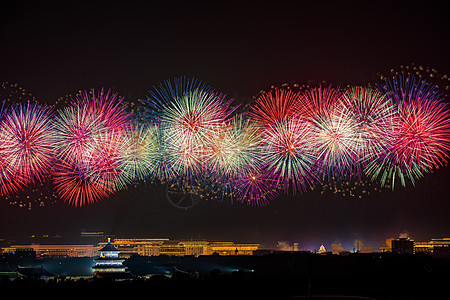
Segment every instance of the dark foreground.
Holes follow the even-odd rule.
[[[11,280],[3,277],[0,282],[0,290],[13,289],[18,294],[25,292],[37,295],[78,296],[117,296],[122,292],[132,293],[126,297],[137,297],[167,299],[308,299],[311,295],[311,299],[437,299],[441,297],[447,299],[450,295],[447,288],[450,278],[450,259],[434,258],[430,256],[363,254],[354,254],[347,256],[306,254],[302,253],[280,253],[261,256],[231,257],[210,256],[206,257],[132,257],[124,263],[135,276],[133,280],[119,281],[89,278],[76,280],[60,275],[54,279],[42,280],[32,277]],[[148,273],[157,274],[150,277],[142,277]],[[138,292],[145,293],[138,297]]]

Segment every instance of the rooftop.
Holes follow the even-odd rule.
[[[102,252],[121,252],[111,244],[112,243],[108,241],[108,242],[103,248],[98,251]]]

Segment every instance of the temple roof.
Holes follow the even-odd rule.
[[[120,250],[119,250],[113,246],[109,241],[103,248],[98,251],[103,252],[120,252]]]

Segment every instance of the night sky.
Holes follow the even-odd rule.
[[[247,103],[262,90],[268,90],[272,84],[313,81],[340,84],[364,84],[378,80],[377,73],[386,74],[402,65],[414,64],[437,69],[441,75],[450,72],[449,7],[439,3],[399,1],[357,3],[344,1],[297,1],[297,5],[275,1],[271,4],[264,1],[242,4],[183,1],[150,1],[144,6],[136,1],[98,1],[94,4],[77,1],[40,1],[3,6],[0,12],[0,82],[15,82],[30,92],[42,103],[52,103],[59,97],[85,89],[111,88],[130,101],[144,97],[152,87],[165,80],[184,75],[202,80],[215,89],[226,94],[238,103]],[[21,240],[32,234],[61,235],[64,243],[80,242],[79,230],[100,231],[120,237],[179,238],[200,238],[260,243],[271,248],[279,241],[299,242],[301,248],[317,249],[323,242],[328,249],[333,242],[341,242],[345,248],[351,249],[356,238],[368,245],[382,246],[385,239],[405,233],[418,240],[450,236],[449,199],[448,193],[450,174],[447,167],[426,176],[414,186],[376,192],[367,187],[361,199],[346,197],[339,193],[320,193],[320,188],[300,195],[282,195],[266,207],[249,207],[238,203],[205,201],[186,211],[175,208],[166,200],[163,186],[141,186],[120,192],[95,204],[80,208],[58,203],[29,211],[2,203],[0,215],[0,237]]]

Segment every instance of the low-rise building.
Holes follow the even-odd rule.
[[[2,253],[14,253],[22,251],[34,251],[37,258],[44,257],[54,256],[65,257],[93,257],[97,255],[99,247],[94,245],[48,245],[32,244],[30,245],[12,245],[8,247],[2,249]]]
[[[434,255],[437,254],[438,256],[442,256],[449,250],[445,247],[450,247],[450,238],[440,238],[438,239],[433,239],[425,241],[415,241],[414,248],[416,254],[421,254],[419,253],[426,254]]]
[[[414,240],[410,240],[409,238],[398,238],[400,239],[396,239],[392,240],[391,245],[392,249],[392,253],[401,254],[414,254]]]
[[[171,240],[165,239],[115,239],[110,243],[120,251],[120,258],[127,258],[135,254],[142,256],[156,256],[161,255],[178,256],[193,255],[191,256],[211,255],[215,254],[220,255],[253,255],[254,251],[258,250],[260,244],[209,241],[203,240]],[[96,245],[42,245],[38,244],[24,245],[12,245],[2,249],[2,253],[13,253],[26,250],[33,251],[37,258],[54,256],[65,257],[93,257],[97,256],[98,250],[106,246],[107,242],[101,242]]]
[[[191,255],[195,256],[216,254],[221,255],[253,255],[253,251],[258,250],[259,244],[246,244],[230,242],[211,242],[204,240],[180,240],[158,239],[113,239],[115,240],[111,243],[120,250],[122,257],[128,257],[133,254],[137,254],[143,256],[152,256],[163,255],[178,256]],[[99,243],[100,247],[106,243]]]

